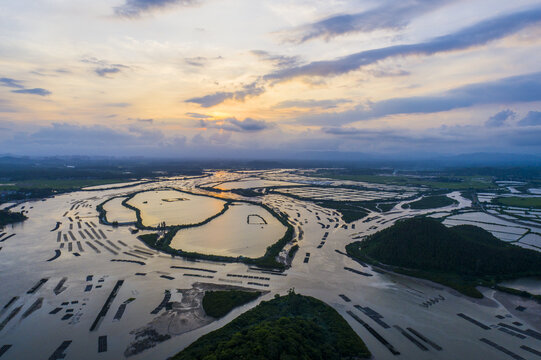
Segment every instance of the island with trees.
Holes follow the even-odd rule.
[[[220,359],[266,359],[270,360],[293,359],[316,359],[337,360],[370,358],[371,354],[363,342],[344,319],[334,309],[323,302],[312,297],[300,295],[291,290],[286,296],[280,296],[276,295],[274,299],[262,302],[256,307],[244,313],[223,327],[203,336],[178,354],[172,357],[173,360]]]
[[[481,299],[482,295],[476,288],[477,285],[494,286],[499,282],[508,279],[541,275],[541,253],[527,249],[499,240],[486,230],[470,225],[460,225],[448,228],[436,219],[424,217],[417,217],[396,222],[393,226],[378,232],[361,241],[354,242],[346,246],[347,254],[354,258],[398,273],[426,279],[448,286],[466,295]]]

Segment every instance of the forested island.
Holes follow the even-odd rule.
[[[297,294],[292,290],[285,296],[277,296],[269,301],[264,301],[256,307],[241,315],[225,326],[202,337],[172,358],[173,360],[216,359],[266,359],[270,360],[293,359],[318,359],[333,360],[365,358],[370,358],[371,354],[363,342],[344,319],[332,308],[321,301],[314,298]]]
[[[396,222],[393,226],[367,237],[364,241],[352,243],[346,246],[347,253],[354,258],[377,265],[382,265],[393,271],[437,282],[455,289],[464,294],[481,299],[482,295],[475,287],[477,285],[491,286],[505,279],[541,275],[541,253],[501,241],[485,230],[471,225],[461,225],[448,228],[437,220],[424,217],[419,217]]]

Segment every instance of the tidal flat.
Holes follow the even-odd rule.
[[[0,295],[0,348],[8,345],[1,359],[47,358],[58,353],[68,359],[164,359],[177,353],[203,335],[223,326],[242,313],[277,294],[285,294],[293,287],[297,293],[316,297],[336,309],[360,336],[376,359],[393,357],[388,348],[351,314],[367,324],[398,351],[402,359],[438,359],[477,358],[508,359],[509,355],[480,339],[487,339],[524,359],[533,355],[522,348],[541,349],[536,333],[541,332],[541,322],[536,315],[538,303],[481,286],[484,299],[471,299],[439,284],[378,270],[361,264],[344,255],[345,246],[408,217],[435,214],[444,218],[452,213],[456,218],[480,224],[494,217],[471,207],[473,203],[456,192],[447,193],[459,203],[447,208],[416,210],[401,206],[414,200],[402,199],[389,211],[369,210],[365,218],[346,224],[336,211],[316,204],[309,198],[300,199],[284,193],[262,192],[260,196],[246,198],[226,190],[219,192],[205,190],[203,184],[257,177],[274,181],[299,179],[321,183],[321,178],[310,178],[309,172],[301,176],[284,170],[243,173],[208,171],[208,176],[196,178],[162,178],[154,182],[134,183],[122,188],[70,192],[41,200],[14,204],[13,211],[24,211],[29,220],[0,230],[0,270],[3,286]],[[140,207],[144,224],[187,224],[203,220],[219,212],[227,201],[237,204],[203,226],[179,230],[172,243],[181,248],[206,253],[224,253],[257,256],[282,235],[284,228],[258,203],[286,216],[295,229],[294,239],[279,254],[279,259],[290,264],[284,272],[274,273],[240,263],[226,263],[175,257],[145,246],[136,236],[152,230],[134,231],[134,225],[113,226],[100,222],[97,206],[109,199],[119,197],[106,208],[108,221],[134,220],[119,200],[134,195],[129,204]],[[260,298],[233,310],[217,321],[191,315],[183,320],[178,317],[191,302],[182,298],[191,289],[218,288],[232,286],[268,292]],[[374,194],[382,191],[382,200],[408,192],[424,195],[420,189],[363,182],[359,187]],[[150,325],[159,328],[158,340],[134,353],[135,335]],[[510,228],[527,228],[536,233],[535,227],[500,219],[492,222],[500,226],[509,225],[509,233],[520,234]],[[332,186],[338,188],[335,199],[342,199],[352,180],[332,180]],[[538,287],[536,279],[508,284],[534,291]],[[288,259],[288,249],[294,244],[299,246],[295,256]],[[522,239],[529,244],[537,244],[537,237],[529,236]],[[438,345],[440,351],[421,339],[416,333]],[[428,351],[412,341],[404,332],[416,338]],[[152,339],[155,334],[147,331],[145,337]],[[509,325],[524,332],[508,330]]]

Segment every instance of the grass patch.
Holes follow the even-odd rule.
[[[256,291],[256,292],[233,290],[228,291],[206,291],[202,303],[205,313],[210,316],[216,318],[220,318],[228,314],[231,310],[254,300],[260,296],[262,292]]]
[[[394,208],[395,205],[396,207],[397,202],[365,202],[363,205],[365,208],[376,212],[381,212],[383,213],[389,211]]]
[[[492,200],[493,205],[494,204],[515,207],[532,208],[541,209],[541,197],[497,197]]]
[[[506,287],[499,285],[495,285],[494,288],[499,291],[500,291],[514,295],[533,300],[539,303],[541,303],[541,295],[539,295],[533,294],[527,291]]]
[[[315,200],[314,203],[323,207],[336,210],[341,214],[341,217],[344,222],[349,223],[356,221],[363,218],[367,216],[369,212],[365,208],[363,202],[337,201],[326,200],[320,201]]]
[[[445,207],[457,203],[456,201],[446,196],[442,195],[435,196],[427,196],[417,201],[402,205],[408,207],[412,209],[429,209]]]
[[[299,245],[296,244],[290,248],[288,252],[288,257],[292,260],[299,249]]]
[[[188,347],[173,357],[172,360],[235,359],[264,359],[269,360],[302,359],[321,359],[332,360],[370,358],[371,354],[363,342],[336,310],[321,301],[311,297],[300,295],[290,291],[288,295],[276,297],[272,300],[262,302],[254,308],[241,315],[228,324],[221,328],[201,337]]]
[[[37,179],[35,180],[30,180],[11,182],[7,183],[13,183],[13,185],[1,185],[0,190],[9,190],[32,189],[46,189],[65,190],[74,191],[85,187],[112,184],[123,183],[133,181],[133,179],[56,179],[52,180],[44,179]]]
[[[137,238],[143,242],[148,246],[152,248],[154,248],[156,247],[156,243],[159,237],[160,236],[156,233],[151,233],[149,234],[143,234],[138,236]]]
[[[4,227],[6,225],[20,222],[24,221],[29,218],[22,213],[16,212],[12,212],[8,210],[0,210],[0,228]]]

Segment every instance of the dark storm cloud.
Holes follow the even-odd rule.
[[[367,65],[373,64],[388,58],[413,55],[431,55],[444,52],[456,51],[484,45],[492,41],[506,37],[541,21],[541,5],[530,9],[489,19],[450,34],[434,38],[430,40],[414,44],[398,45],[359,52],[333,60],[312,62],[305,65],[292,67],[276,71],[265,76],[265,79],[273,81],[283,81],[302,76],[334,76],[344,74]]]
[[[498,127],[503,126],[508,119],[511,119],[515,117],[516,113],[510,109],[506,109],[506,110],[501,111],[492,116],[485,122],[485,126],[490,127]]]
[[[195,5],[200,2],[196,0],[125,0],[124,4],[120,6],[114,7],[114,11],[117,16],[131,18],[135,18],[140,16],[144,13],[150,12],[154,10],[163,9],[174,6],[191,6]]]
[[[250,118],[246,118],[243,120],[239,120],[235,118],[228,118],[217,122],[218,121],[200,120],[198,123],[200,127],[216,129],[231,131],[236,132],[257,132],[265,130],[271,128],[273,125],[263,120],[257,120]]]
[[[21,81],[10,78],[8,78],[2,77],[4,78],[0,78],[0,85],[2,86],[14,88],[18,88],[21,89],[25,87],[21,84]]]
[[[317,22],[300,27],[293,32],[293,35],[287,36],[286,41],[297,43],[302,43],[309,40],[317,38],[321,38],[328,40],[334,37],[350,33],[369,32],[380,29],[400,29],[408,25],[414,18],[438,8],[450,2],[449,0],[403,0],[401,1],[387,1],[375,8],[367,11],[353,14],[341,14],[332,16]]]
[[[394,98],[373,103],[369,109],[360,108],[348,111],[305,116],[298,119],[299,123],[327,125],[333,124],[335,125],[351,123],[356,121],[367,120],[398,114],[433,113],[446,111],[478,105],[489,104],[504,104],[508,103],[541,101],[541,73],[534,73],[500,79],[495,81],[472,84],[456,88],[435,96],[426,96]]]
[[[264,88],[259,86],[256,82],[244,86],[242,90],[231,92],[218,92],[200,97],[196,97],[188,99],[184,102],[195,103],[205,108],[211,107],[219,104],[227,100],[232,99],[239,101],[243,101],[247,98],[258,95],[262,94],[265,90]]]
[[[13,90],[12,93],[23,94],[29,94],[43,96],[47,96],[53,93],[51,91],[41,88],[30,88],[32,89],[27,89]]]
[[[518,125],[523,126],[536,126],[541,125],[541,112],[539,111],[530,111],[524,118],[519,121]],[[540,138],[539,137],[538,142]]]

